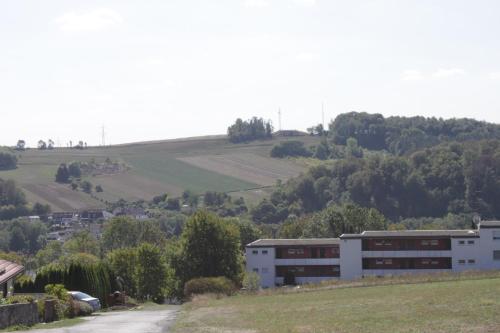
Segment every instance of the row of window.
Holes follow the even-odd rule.
[[[264,274],[268,273],[268,269],[267,267],[263,267],[261,270],[262,273]],[[253,268],[253,272],[258,273],[259,273],[259,268]]]
[[[473,240],[467,240],[467,242],[464,240],[459,240],[458,243],[460,245],[466,245],[464,244],[470,245],[474,245],[475,243],[475,241]]]
[[[467,261],[464,259],[459,259],[458,262],[458,264],[463,265],[467,264],[465,263],[470,264],[474,264],[476,263],[475,259],[468,259]]]
[[[437,260],[434,260],[429,258],[425,258],[419,260],[422,265],[438,265],[441,263]],[[393,263],[393,259],[391,258],[386,258],[382,259],[376,259],[375,262],[376,265],[392,265]]]
[[[254,255],[258,255],[258,250],[252,250],[252,254]],[[262,250],[262,254],[265,255],[269,254],[268,253],[268,250]]]
[[[439,240],[435,239],[431,239],[433,240],[422,240],[420,241],[420,245],[425,246],[435,246],[439,245]],[[376,246],[392,246],[393,244],[392,240],[376,240],[375,243]]]

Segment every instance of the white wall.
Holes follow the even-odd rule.
[[[296,283],[299,284],[316,283],[320,283],[321,281],[332,280],[337,280],[340,278],[336,277],[296,277]]]
[[[362,270],[364,276],[385,276],[410,275],[427,274],[432,273],[447,272],[451,271],[448,269],[371,269],[367,270]]]
[[[340,272],[342,280],[350,280],[354,279],[361,278],[363,273],[362,270],[362,254],[361,239],[340,239]]]
[[[275,249],[271,247],[263,248],[259,247],[257,248],[246,248],[246,268],[247,272],[251,272],[258,268],[258,273],[260,277],[261,287],[266,288],[275,287],[275,266],[274,262],[275,258]],[[267,251],[267,254],[263,254],[263,252]],[[256,250],[257,254],[253,254]]]
[[[500,227],[498,228],[480,228],[480,241],[481,239],[480,254],[481,260],[480,265],[480,269],[488,270],[495,269],[500,269],[500,260],[493,260],[493,251],[497,250],[498,252],[500,249],[500,239],[494,240],[493,238],[494,232],[500,233]]]
[[[459,272],[469,270],[476,270],[480,269],[483,259],[480,252],[481,242],[480,238],[452,238],[451,242],[452,249],[451,253],[452,261],[452,271]],[[464,264],[459,263],[459,260],[465,260]],[[469,260],[475,260],[475,263],[470,263]],[[469,244],[470,240],[474,242],[474,244]],[[464,242],[466,244],[460,244],[460,242]]]

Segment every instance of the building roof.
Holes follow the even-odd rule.
[[[315,246],[332,245],[336,245],[340,243],[339,238],[311,238],[307,239],[305,238],[303,239],[260,239],[248,244],[247,243],[247,247],[263,247],[286,246]]]
[[[481,227],[492,228],[500,228],[500,221],[482,221],[478,223],[481,229]]]
[[[5,260],[0,260],[0,284],[2,284],[11,279],[24,272],[24,266]]]
[[[478,235],[477,230],[405,230],[403,231],[365,231],[359,234],[344,234],[339,237],[342,239],[364,238],[381,237],[477,237]]]

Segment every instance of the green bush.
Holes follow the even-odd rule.
[[[45,286],[49,284],[63,284],[67,290],[79,290],[100,299],[102,304],[106,307],[106,296],[117,288],[114,283],[115,278],[109,267],[105,264],[90,264],[72,263],[67,267],[50,264],[43,267],[38,271],[34,281],[23,281],[23,283],[15,283],[15,291],[19,293],[41,293],[45,292]]]
[[[67,310],[67,316],[71,318],[77,317],[80,316],[88,316],[92,314],[93,312],[93,308],[88,304],[84,302],[80,301],[69,301],[69,306]]]
[[[230,280],[225,277],[211,277],[209,278],[197,278],[190,280],[185,284],[184,289],[184,295],[187,297],[191,297],[192,295],[210,293],[219,294],[223,294],[228,296],[233,295],[236,291],[236,287],[234,283]]]
[[[11,304],[28,303],[32,303],[34,302],[34,298],[32,296],[24,295],[13,295],[15,296],[11,296],[5,299],[5,304]]]
[[[68,290],[61,284],[49,284],[45,286],[45,293],[48,295],[53,296],[59,300],[65,301],[69,300],[70,295],[69,297]]]
[[[271,157],[279,158],[283,158],[288,156],[293,157],[308,157],[312,156],[312,152],[304,146],[304,143],[300,141],[286,141],[274,146],[271,151]]]
[[[251,292],[255,292],[259,290],[260,288],[260,277],[257,273],[253,272],[246,272],[243,281],[243,286],[245,290]]]

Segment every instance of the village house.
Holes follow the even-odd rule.
[[[14,282],[15,278],[24,273],[24,266],[5,260],[0,260],[0,286],[3,298],[5,298],[12,295]]]

